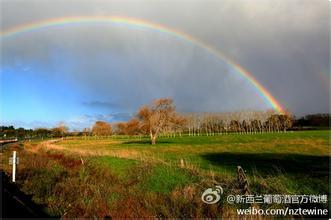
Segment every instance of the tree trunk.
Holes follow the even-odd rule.
[[[151,135],[151,143],[152,145],[156,144],[156,135]]]

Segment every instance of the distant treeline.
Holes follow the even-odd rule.
[[[330,128],[330,114],[311,114],[298,118],[272,114],[257,112],[250,112],[249,114],[247,113],[189,113],[181,114],[181,116],[184,120],[181,124],[177,124],[174,128],[168,131],[167,134],[210,135],[227,132],[232,133],[268,132],[290,130],[321,129]],[[81,131],[69,131],[67,127],[63,124],[51,129],[47,128],[26,129],[21,127],[17,128],[13,126],[0,126],[0,139],[7,139],[13,138],[24,139],[32,139],[57,138],[67,136],[108,136],[116,134],[117,135],[135,135],[144,134],[140,130],[138,121],[135,119],[127,122],[121,122],[112,124],[105,122],[96,122],[91,129],[89,128],[85,128]],[[252,120],[245,119],[248,114]],[[239,120],[239,118],[244,118],[243,120]]]
[[[295,120],[293,124],[293,128],[301,129],[308,128],[310,127],[315,129],[322,128],[330,127],[330,114],[311,114],[295,119]]]
[[[70,135],[70,132],[68,132],[68,128],[64,125],[62,124],[57,127],[50,129],[46,128],[26,129],[21,127],[17,128],[13,126],[0,126],[0,137],[1,139],[5,139],[18,138],[19,140],[26,139],[40,139],[47,138],[62,137],[68,135]]]

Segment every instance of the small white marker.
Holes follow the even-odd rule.
[[[9,165],[10,163],[13,167],[12,168],[12,182],[15,182],[16,178],[16,165],[19,163],[18,158],[16,155],[16,151],[13,151],[13,157],[10,157],[9,160]]]

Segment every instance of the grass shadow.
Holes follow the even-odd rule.
[[[329,172],[329,164],[330,156],[319,156],[296,154],[286,154],[264,153],[235,153],[225,152],[223,153],[214,153],[202,154],[201,157],[205,160],[209,161],[212,165],[226,167],[231,167],[232,170],[236,170],[236,166],[241,166],[249,172],[254,169],[262,174],[269,174],[281,171],[286,173],[304,175],[309,175],[315,177],[328,176]]]
[[[21,191],[17,185],[11,182],[9,177],[1,170],[0,175],[2,183],[2,199],[3,203],[2,204],[1,217],[4,218],[51,218],[49,217],[56,218],[60,218],[55,216],[50,216],[44,212],[45,207],[35,203],[32,199],[32,195],[28,195]]]

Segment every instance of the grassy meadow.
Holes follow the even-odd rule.
[[[62,140],[56,142],[50,141],[36,141],[14,144],[3,152],[1,167],[9,174],[10,168],[8,164],[9,149],[17,149],[21,161],[18,172],[18,183],[24,192],[32,195],[35,202],[44,205],[47,213],[52,216],[73,217],[77,216],[94,217],[224,217],[235,216],[238,205],[231,205],[226,202],[226,195],[233,194],[240,194],[237,181],[237,165],[241,166],[246,172],[250,192],[255,195],[274,194],[293,194],[304,195],[329,194],[329,141],[330,131],[303,131],[297,132],[258,134],[233,134],[229,135],[168,137],[159,138],[156,145],[149,145],[149,138],[129,137],[114,137],[99,139],[93,137]],[[221,185],[224,190],[224,195],[219,203],[212,205],[204,204],[201,200],[201,195],[204,190],[215,185]],[[267,205],[261,204],[261,207],[283,207],[283,203]],[[324,208],[328,204],[317,204]]]

